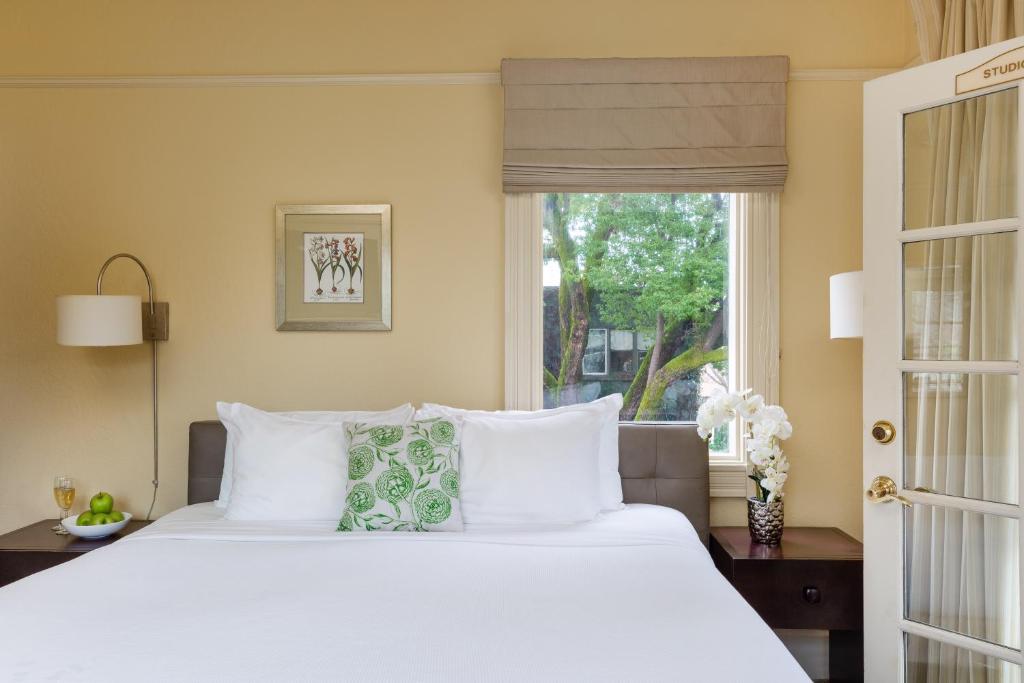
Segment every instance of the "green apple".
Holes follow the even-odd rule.
[[[76,522],[76,526],[90,526],[94,524],[94,519],[92,511],[86,511],[77,516]]]
[[[112,522],[120,522],[124,520],[124,516],[122,512],[114,510],[109,513],[109,516]]]
[[[90,499],[90,510],[94,513],[108,513],[112,511],[114,502],[112,497],[109,493],[103,492],[99,492]]]
[[[99,513],[94,512],[92,516],[92,525],[103,525],[112,523],[111,516],[107,513],[103,512]]]

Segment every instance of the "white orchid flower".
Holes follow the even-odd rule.
[[[765,455],[763,451],[758,450],[750,452],[749,457],[750,462],[757,468],[763,467],[769,463],[770,458]]]
[[[731,412],[736,412],[738,408],[744,401],[743,393],[737,392],[729,392],[723,396],[722,401],[723,406]]]
[[[781,490],[788,476],[786,473],[779,472],[774,468],[769,467],[765,469],[763,478],[761,479],[760,484],[763,489],[769,492],[766,502],[771,503],[776,497],[780,497],[782,494]]]
[[[748,398],[742,399],[736,407],[736,411],[740,416],[749,421],[753,421],[755,417],[760,413],[764,405],[763,396],[754,394]]]
[[[774,443],[755,442],[752,449],[748,443],[748,451],[749,457],[754,464],[758,466],[771,464],[779,458],[782,454],[781,450]]]
[[[701,439],[707,439],[716,428],[713,422],[709,416],[698,413],[697,420],[698,430],[698,434]]]
[[[751,430],[752,436],[756,439],[769,440],[777,436],[779,429],[779,423],[770,419],[764,419],[753,424]]]
[[[706,440],[715,431],[738,416],[751,427],[746,442],[746,448],[752,468],[751,474],[759,484],[762,491],[767,493],[767,503],[783,496],[782,489],[788,476],[789,463],[780,446],[780,442],[792,436],[793,428],[784,409],[776,405],[765,405],[762,395],[752,394],[749,389],[737,392],[730,392],[720,385],[716,385],[707,390],[702,385],[701,394],[709,396],[699,407],[696,418],[698,434]]]

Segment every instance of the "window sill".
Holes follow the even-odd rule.
[[[715,498],[747,498],[747,477],[746,466],[740,463],[721,463],[711,462],[710,467],[710,497]]]

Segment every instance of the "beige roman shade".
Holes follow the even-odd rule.
[[[780,192],[786,179],[785,122],[788,56],[765,57],[598,59],[505,59],[502,64],[505,111],[503,185],[506,192]]]

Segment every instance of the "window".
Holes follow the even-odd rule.
[[[587,342],[582,359],[582,376],[607,376],[609,355],[608,344],[608,329],[589,328]]]
[[[773,402],[778,401],[778,194],[559,193],[506,195],[506,408],[535,409],[583,402],[617,392],[624,394],[623,421],[693,421],[702,397],[716,385],[754,389]],[[745,496],[744,453],[738,429],[718,434],[711,444],[712,496]]]
[[[730,196],[725,194],[557,194],[542,194],[543,248],[543,304],[544,404],[547,408],[587,401],[618,392],[627,397],[620,419],[650,421],[693,421],[701,399],[715,383],[728,385],[728,326],[727,302],[730,231]],[[729,448],[726,440],[717,449]]]

